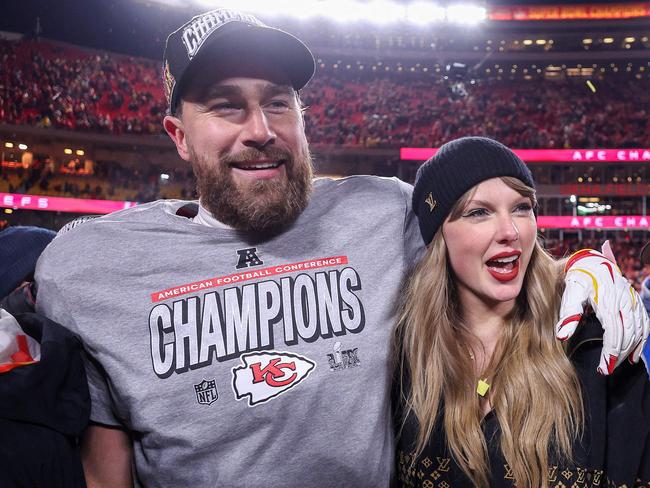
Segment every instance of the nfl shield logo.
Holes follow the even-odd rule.
[[[218,394],[216,386],[216,382],[214,379],[210,380],[203,379],[201,383],[194,385],[197,400],[198,404],[209,405],[218,399]]]

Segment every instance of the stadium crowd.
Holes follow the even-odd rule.
[[[624,74],[593,80],[597,87],[596,94],[588,90],[582,79],[545,80],[542,76],[517,80],[477,77],[474,83],[465,83],[466,96],[455,96],[441,74],[429,74],[350,68],[342,63],[336,69],[329,67],[320,70],[301,95],[306,108],[307,135],[313,145],[378,148],[397,148],[403,146],[436,147],[451,139],[470,134],[494,137],[513,148],[650,147],[650,95],[643,80]],[[161,121],[166,106],[161,88],[159,62],[44,41],[28,40],[16,41],[0,40],[0,123],[48,127],[113,134],[161,134]],[[130,168],[116,164],[94,164],[94,174],[64,173],[51,162],[35,160],[31,168],[0,168],[0,191],[72,197],[125,200],[143,202],[161,198],[192,198],[194,193],[192,172],[184,169],[169,172],[169,179],[161,178],[161,168]],[[624,273],[638,286],[643,273],[637,258],[642,241],[616,241],[615,250]],[[591,243],[569,239],[561,242],[548,241],[547,245],[557,257]],[[543,174],[538,174],[538,182],[549,183]],[[625,90],[619,88],[624,76]]]
[[[51,43],[28,40],[24,41],[0,41],[0,122],[25,125],[120,134],[150,134],[160,132],[160,121],[165,110],[165,105],[161,87],[159,69],[156,62],[106,53],[94,52]]]
[[[311,140],[323,144],[375,147],[437,147],[449,140],[466,135],[483,135],[495,138],[512,147],[529,148],[646,147],[650,141],[650,97],[642,82],[626,80],[626,90],[620,90],[616,80],[597,81],[599,88],[597,96],[588,89],[581,80],[546,81],[542,79],[509,81],[483,80],[474,86],[466,84],[468,94],[464,97],[452,97],[446,82],[415,79],[406,83],[397,77],[374,78],[367,80],[350,80],[329,72],[320,72],[303,98],[309,109]]]
[[[43,162],[35,160],[34,164],[28,168],[21,167],[11,168],[0,167],[0,192],[24,194],[32,194],[79,198],[119,200],[132,201],[141,203],[163,198],[194,198],[194,183],[191,168],[179,167],[172,170],[166,169],[165,176],[161,176],[161,168],[152,166],[127,167],[114,163],[99,163],[94,165],[94,170],[92,174],[65,172],[51,164],[50,160]]]
[[[436,147],[451,139],[465,135],[483,135],[495,138],[512,147],[524,148],[645,147],[650,146],[650,97],[645,80],[624,74],[626,90],[620,90],[621,79],[611,76],[595,82],[599,90],[593,94],[581,79],[545,80],[541,75],[531,79],[503,80],[478,77],[475,84],[465,83],[466,96],[452,96],[448,82],[440,74],[377,72],[360,75],[356,66],[351,70],[342,65],[337,69],[322,69],[304,92],[308,136],[312,144],[392,148],[403,146]],[[165,103],[161,89],[159,63],[149,60],[30,40],[26,41],[0,41],[0,122],[120,134],[160,134]]]

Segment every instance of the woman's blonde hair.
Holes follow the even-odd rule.
[[[491,381],[490,399],[500,427],[500,446],[504,457],[515,478],[517,486],[547,487],[549,458],[571,461],[573,441],[581,434],[584,414],[579,380],[560,343],[555,339],[554,328],[560,303],[559,268],[551,256],[536,242],[516,305],[505,324],[494,352],[485,370]],[[409,388],[402,388],[401,400],[405,403],[404,420],[409,415],[415,416],[419,425],[414,460],[421,454],[438,421],[442,422],[449,450],[455,461],[476,487],[489,487],[489,466],[486,440],[481,428],[482,412],[476,390],[477,378],[469,350],[472,334],[461,320],[457,292],[448,262],[442,232],[438,230],[410,283],[397,331],[401,378],[408,377]],[[502,177],[502,181],[535,204],[535,191],[513,177]],[[457,202],[450,215],[452,220],[460,215],[472,193],[471,189]],[[444,398],[443,416],[438,418]]]

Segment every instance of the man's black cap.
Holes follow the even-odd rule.
[[[288,77],[294,89],[299,90],[305,86],[313,76],[315,69],[315,63],[312,53],[302,41],[287,32],[266,25],[253,16],[224,8],[220,8],[196,16],[172,33],[167,38],[163,62],[163,83],[170,113],[173,113],[179,101],[179,95],[186,80],[189,68],[199,60],[208,59],[218,63],[219,58],[233,53],[245,60],[247,53],[258,55],[275,63]]]

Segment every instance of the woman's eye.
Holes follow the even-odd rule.
[[[533,209],[532,205],[529,203],[523,203],[516,206],[515,210],[516,212],[523,213],[528,213],[532,211]]]
[[[471,217],[482,217],[488,215],[488,211],[486,209],[482,208],[476,208],[478,209],[473,209],[465,213],[463,217],[473,218]]]
[[[288,102],[287,102],[283,100],[276,100],[272,101],[267,104],[267,108],[275,112],[288,110],[290,108]]]

